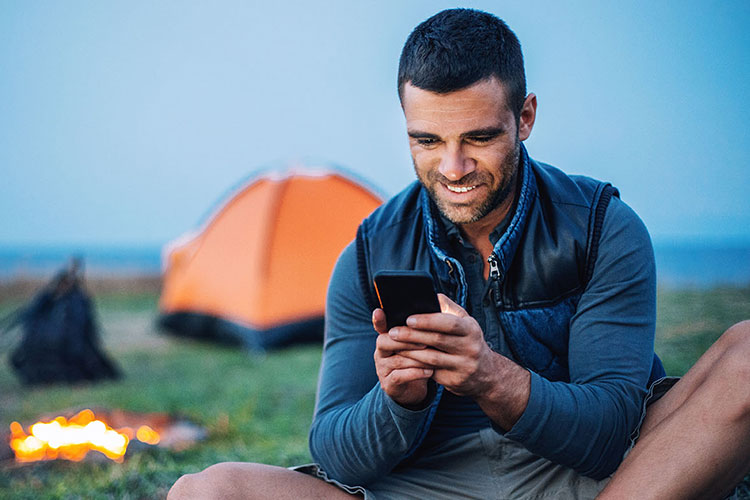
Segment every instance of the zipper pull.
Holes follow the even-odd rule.
[[[451,298],[458,296],[458,291],[460,287],[460,280],[454,273],[455,269],[453,264],[450,259],[446,258],[444,262],[448,265],[448,273],[450,280],[450,284],[453,288],[452,295],[451,293]]]
[[[446,258],[445,261],[449,269],[448,274],[449,272],[449,276],[453,277],[454,268],[450,260]]]
[[[487,259],[490,265],[490,269],[489,278],[491,286],[491,292],[492,298],[496,305],[500,303],[500,273],[497,258],[493,252]]]

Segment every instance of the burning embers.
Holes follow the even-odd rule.
[[[30,426],[28,435],[17,421],[10,425],[11,435],[10,445],[15,454],[17,461],[24,462],[57,459],[80,461],[92,450],[99,451],[112,461],[122,461],[131,440],[136,439],[147,444],[154,445],[160,442],[160,434],[147,425],[140,425],[136,430],[127,426],[115,430],[102,419],[97,419],[93,411],[86,409],[69,419],[60,416],[48,422],[38,422]]]

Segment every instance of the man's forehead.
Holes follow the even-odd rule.
[[[481,127],[497,126],[499,122],[505,122],[512,114],[507,102],[507,93],[503,84],[496,79],[492,78],[478,82],[466,88],[447,93],[438,93],[418,88],[409,83],[405,84],[402,99],[402,104],[409,129],[440,126]]]

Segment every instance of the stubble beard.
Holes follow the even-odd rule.
[[[435,170],[430,170],[422,176],[414,163],[418,179],[427,190],[430,196],[437,206],[443,216],[455,224],[467,224],[479,221],[503,203],[508,197],[513,195],[513,189],[519,168],[520,148],[520,143],[517,138],[513,154],[507,156],[501,165],[501,181],[497,188],[491,191],[486,198],[474,207],[464,206],[457,206],[450,203],[438,196],[438,184],[447,184],[455,187],[477,185],[489,179],[486,174],[473,172],[464,177],[458,182],[451,182]]]

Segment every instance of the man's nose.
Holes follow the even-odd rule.
[[[453,181],[459,180],[468,174],[474,171],[476,167],[476,163],[474,159],[466,155],[460,146],[449,146],[444,151],[439,168],[439,172],[447,179]]]

